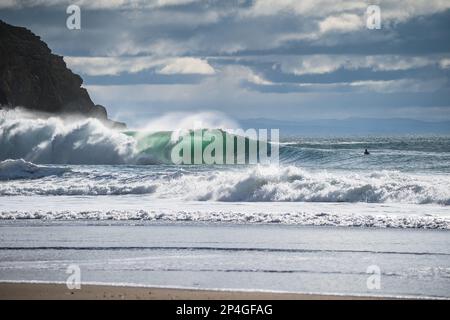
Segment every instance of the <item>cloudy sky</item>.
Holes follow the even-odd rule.
[[[450,0],[339,1],[335,0],[155,0],[146,1],[116,0],[65,1],[48,0],[0,0],[0,19],[15,25],[26,26],[44,39],[55,53],[63,55],[69,67],[83,77],[84,83],[94,101],[107,107],[112,118],[123,120],[133,126],[165,113],[175,111],[219,110],[236,119],[263,118],[286,120],[323,119],[339,119],[351,117],[392,118],[407,118],[431,120],[450,120]],[[68,30],[66,26],[68,4],[77,4],[81,9],[81,30]],[[366,28],[366,9],[371,3],[381,8],[381,30]]]

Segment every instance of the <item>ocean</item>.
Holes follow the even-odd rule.
[[[218,289],[229,289],[424,297],[450,297],[450,136],[289,137],[281,135],[279,165],[172,165],[167,159],[173,144],[171,132],[118,132],[106,129],[93,119],[65,124],[55,118],[40,120],[3,117],[0,121],[0,281],[34,281],[65,282],[67,265],[80,265],[84,282]],[[381,287],[373,289],[366,284],[372,266],[380,270]],[[362,154],[367,147],[371,155]]]

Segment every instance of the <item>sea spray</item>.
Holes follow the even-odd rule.
[[[98,119],[56,118],[58,117],[42,118],[34,117],[30,114],[25,113],[18,116],[16,111],[3,112],[0,118],[0,160],[9,159],[23,159],[37,163],[68,164],[121,164],[133,162],[135,154],[135,140],[121,132],[105,127]]]
[[[193,201],[230,202],[287,202],[398,203],[450,205],[450,185],[447,174],[421,175],[392,171],[354,172],[333,172],[322,170],[312,170],[289,166],[190,166],[158,165],[156,166],[70,166],[71,170],[62,176],[56,175],[44,176],[38,180],[7,181],[0,184],[0,195],[18,196],[23,195],[84,195],[88,196],[105,195],[141,195],[145,194],[154,199],[173,199]]]

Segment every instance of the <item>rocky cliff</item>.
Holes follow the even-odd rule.
[[[0,20],[0,107],[7,108],[23,107],[27,109],[54,114],[71,114],[79,116],[94,117],[100,119],[106,124],[122,129],[125,125],[108,119],[105,107],[93,103],[86,89],[81,87],[83,81],[81,77],[67,68],[62,56],[55,55],[41,39],[26,28],[13,26]]]

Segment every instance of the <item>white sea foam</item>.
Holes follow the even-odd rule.
[[[127,163],[133,155],[135,141],[126,135],[111,129],[106,128],[101,122],[95,119],[80,119],[70,118],[64,119],[55,117],[45,118],[39,118],[29,113],[17,111],[2,112],[0,119],[0,159],[10,158],[15,159],[22,158],[37,163],[51,163],[104,164],[114,164]]]
[[[195,200],[209,200],[234,202],[241,201],[295,201],[318,202],[371,202],[375,203],[392,202],[419,203],[417,204],[436,203],[446,205],[450,205],[450,183],[447,176],[421,176],[389,171],[381,172],[363,173],[315,171],[307,171],[297,167],[289,166],[285,167],[259,167],[242,170],[225,171],[209,173],[200,175],[184,175],[171,184],[167,193],[185,194],[188,199]],[[167,186],[163,184],[160,188],[164,190]]]
[[[59,175],[69,170],[70,169],[65,168],[49,167],[43,166],[39,166],[21,159],[13,160],[9,159],[0,162],[0,181],[8,180],[23,179],[34,179],[49,176]]]
[[[8,211],[0,212],[0,219],[10,220],[27,219],[56,220],[87,220],[152,221],[172,221],[230,223],[270,223],[296,225],[319,226],[358,227],[403,228],[436,229],[450,230],[450,218],[436,215],[399,215],[377,214],[346,214],[319,212],[306,212],[302,211],[278,213],[264,212],[241,212],[235,209],[233,210],[203,210],[177,211],[170,210],[162,211],[137,209],[131,210],[88,210],[84,211],[68,210],[54,211],[48,210]]]
[[[75,167],[63,177],[53,176],[44,178],[39,181],[34,180],[2,183],[0,187],[0,195],[119,195],[148,194],[157,199],[175,199],[201,201],[244,202],[346,202],[394,203],[433,204],[450,205],[450,181],[447,175],[433,174],[421,175],[391,171],[371,172],[347,172],[316,170],[305,170],[294,166],[276,167],[245,167],[239,168],[192,170],[170,170],[166,167],[158,167],[147,169],[137,166],[121,170],[116,167],[102,167],[98,169]]]

